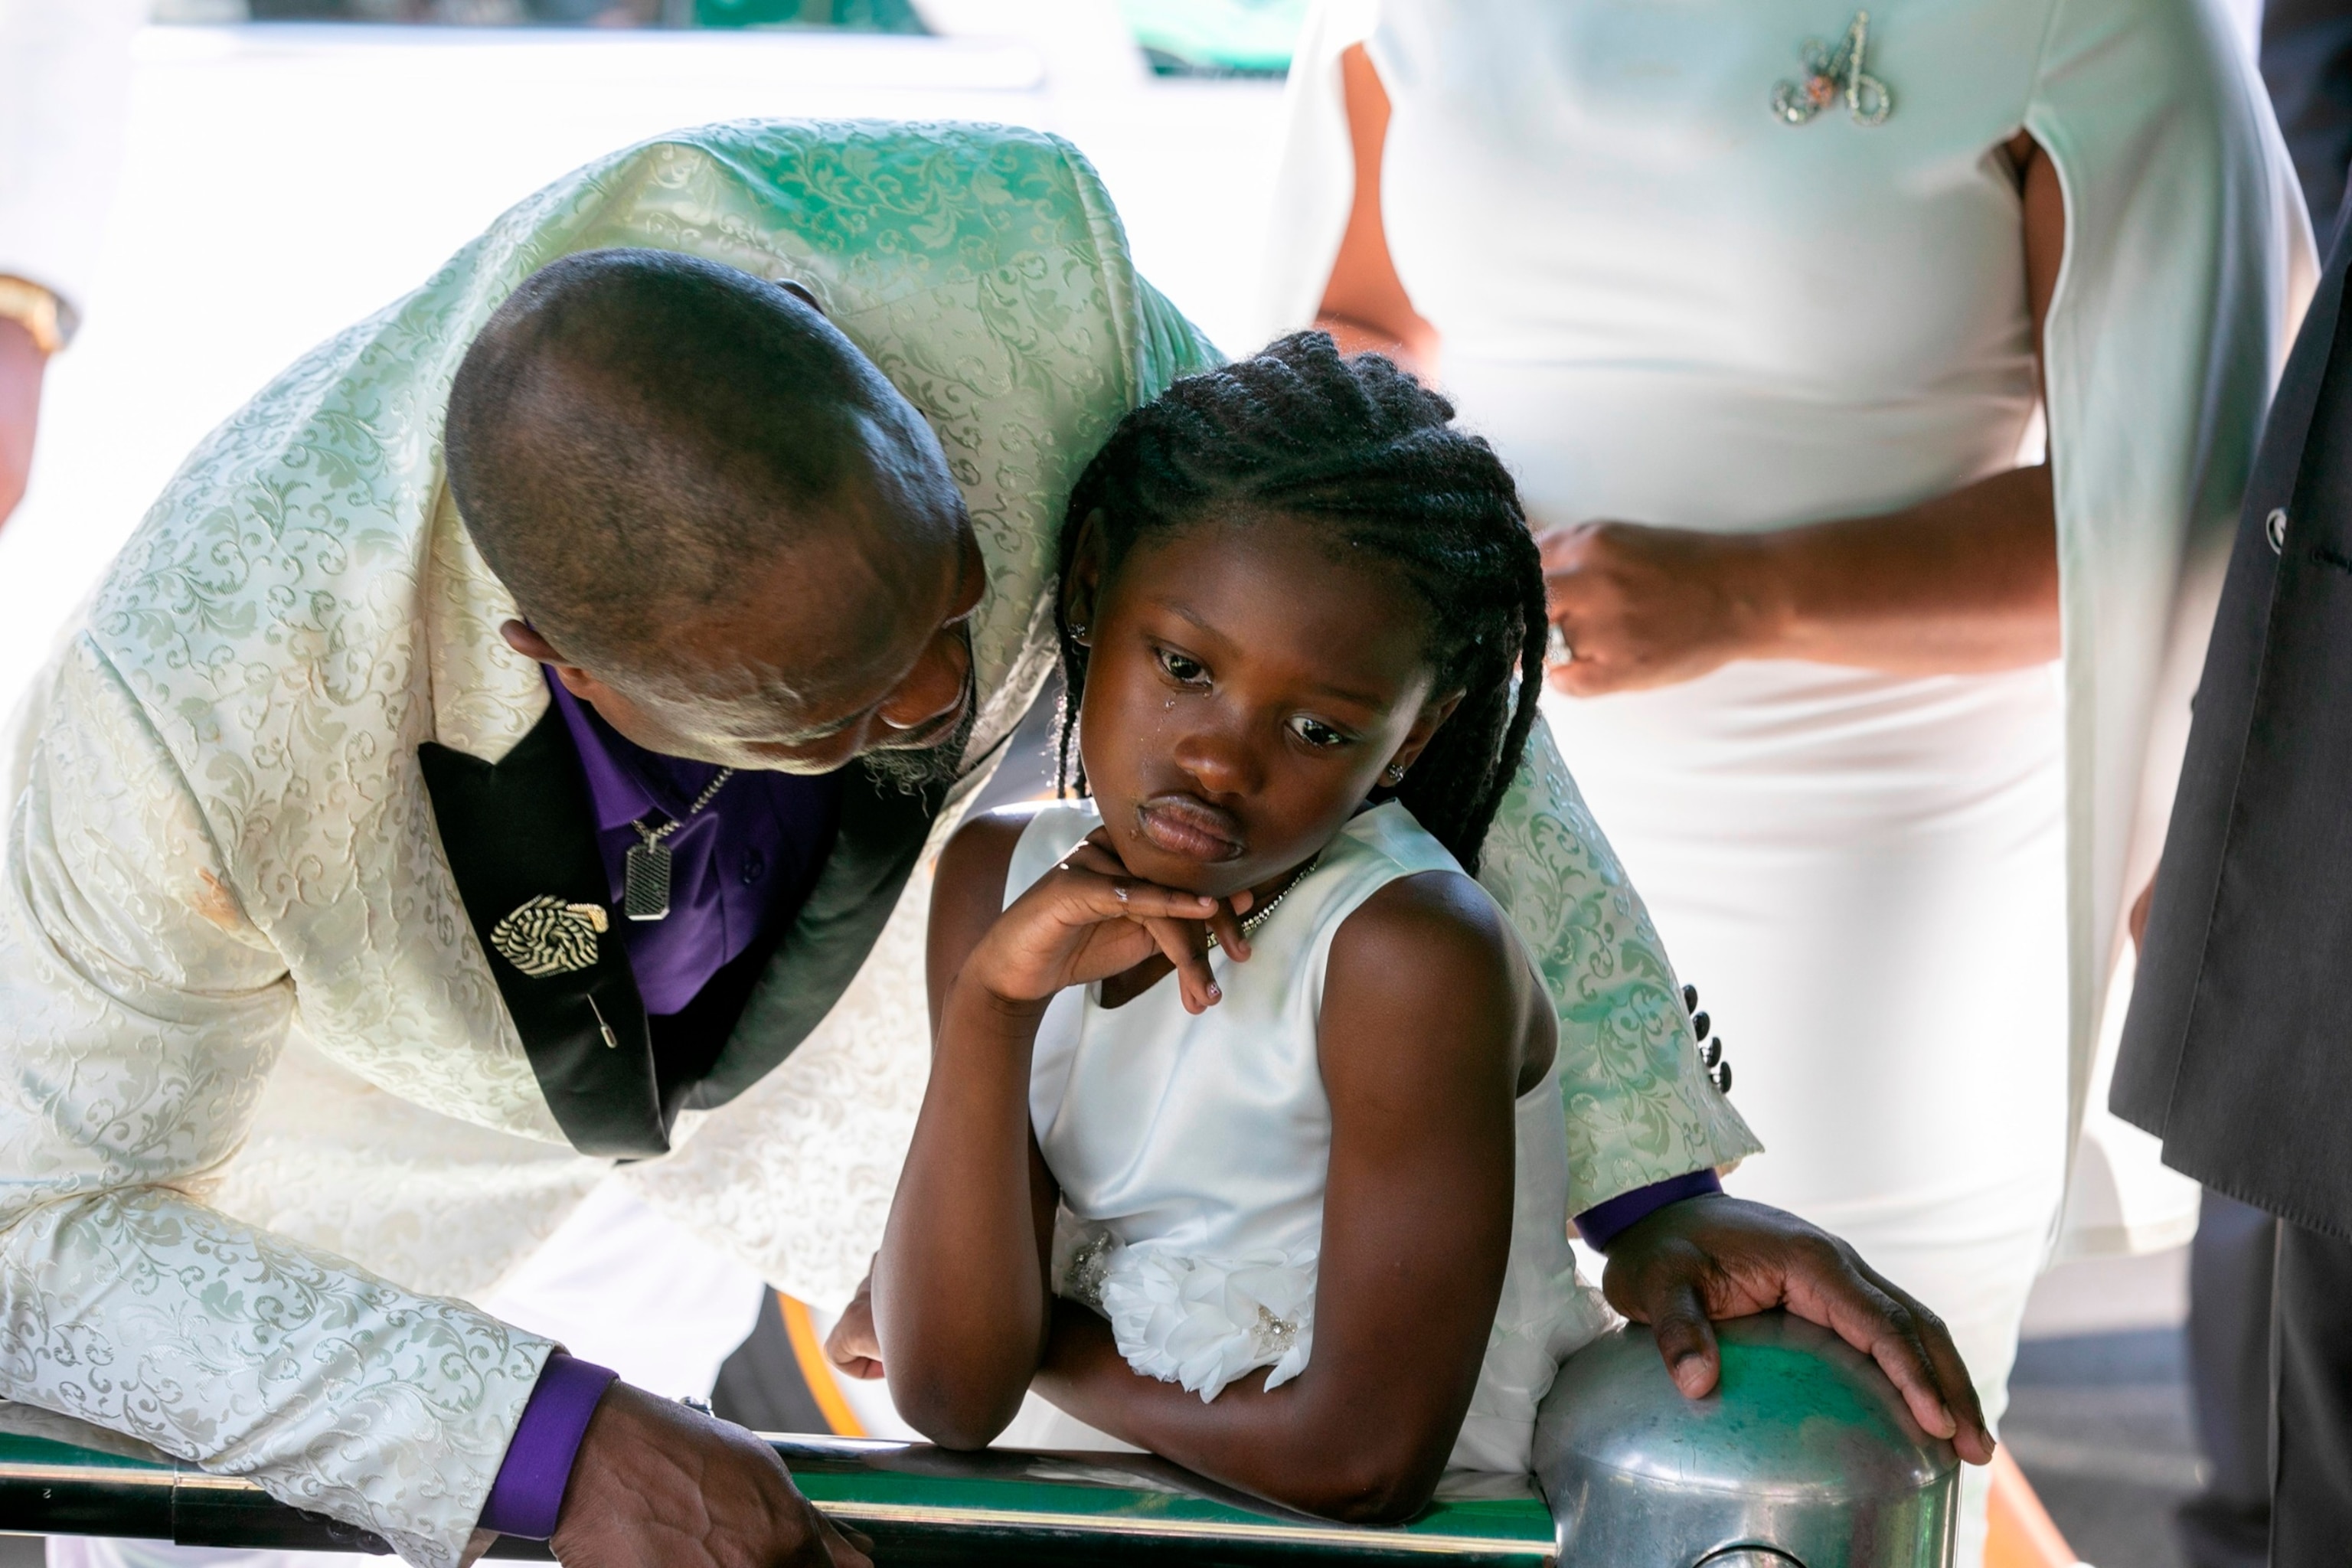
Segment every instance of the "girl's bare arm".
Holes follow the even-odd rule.
[[[1045,1004],[1008,1008],[955,992],[955,976],[1001,910],[1003,884],[1020,824],[982,817],[961,830],[943,852],[934,885],[926,962],[934,1045],[932,1076],[873,1272],[873,1311],[893,1400],[910,1422],[938,1441],[961,1447],[984,1446],[1017,1410],[1045,1343],[1048,1305],[1037,1241],[1040,1210],[1049,1228],[1055,1198],[1029,1134],[1027,1098],[1031,1042]]]
[[[1210,917],[1209,900],[1125,877],[1123,866],[1097,845],[1080,846],[1007,910],[999,907],[1022,819],[984,817],[963,827],[943,853],[936,879],[926,959],[935,1043],[930,1079],[873,1273],[872,1314],[894,1402],[910,1423],[944,1447],[984,1447],[1015,1414],[1045,1346],[1049,1301],[1045,1272],[1057,1194],[1029,1129],[1028,1090],[1035,1031],[1051,998],[1065,987],[1131,969],[1157,956],[1175,963],[1190,1005],[1206,1006],[1211,974],[1192,930],[1179,925]],[[1215,911],[1221,931],[1238,937],[1230,910]]]
[[[1039,1387],[1053,1402],[1095,1426],[1254,1494],[1328,1516],[1368,1521],[1408,1517],[1424,1504],[1446,1459],[1476,1383],[1509,1251],[1515,1175],[1515,1101],[1523,1068],[1549,1065],[1551,1017],[1498,913],[1467,879],[1450,873],[1408,878],[1386,887],[1344,924],[1333,942],[1322,1005],[1320,1059],[1334,1122],[1310,1365],[1294,1381],[1267,1393],[1263,1372],[1229,1386],[1214,1402],[1133,1372],[1118,1354],[1107,1324],[1085,1309],[1059,1303]]]

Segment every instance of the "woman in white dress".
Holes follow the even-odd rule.
[[[1584,794],[1730,1045],[1738,1104],[1766,1146],[1726,1184],[1843,1234],[1946,1319],[1997,1415],[2027,1293],[2053,1235],[2126,877],[2144,768],[2165,782],[2187,694],[2163,678],[2200,643],[2209,565],[2225,538],[2309,247],[2260,89],[2217,21],[2188,0],[1896,0],[1864,16],[1828,0],[1354,0],[1318,14],[1294,72],[1292,143],[1282,183],[1273,310],[1411,353],[1515,468],[1542,543],[1556,627],[1547,716]],[[1981,1550],[1982,1487],[1973,1483],[1962,1561]]]

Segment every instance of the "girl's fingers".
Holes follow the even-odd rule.
[[[1222,991],[1213,976],[1204,949],[1198,944],[1199,921],[1195,920],[1154,920],[1144,922],[1153,941],[1176,971],[1187,1011],[1198,1015],[1222,998]]]
[[[1204,921],[1215,909],[1215,901],[1200,895],[1181,892],[1129,879],[1102,878],[1077,888],[1076,892],[1087,912],[1097,920],[1126,919],[1145,922],[1162,921]]]
[[[1084,890],[1087,910],[1097,918],[1170,919],[1201,921],[1212,919],[1223,907],[1220,901],[1205,896],[1168,888],[1132,876],[1114,855],[1089,840],[1064,858],[1059,867],[1068,886]],[[1097,889],[1108,894],[1108,905]]]
[[[1089,840],[1082,843],[1066,857],[1063,862],[1064,868],[1086,870],[1114,877],[1125,877],[1130,874],[1117,856],[1107,848]]]
[[[1200,1013],[1223,996],[1209,963],[1203,934],[1214,931],[1219,942],[1237,959],[1247,959],[1250,951],[1238,917],[1251,906],[1251,895],[1245,890],[1227,900],[1173,889],[1133,877],[1109,846],[1106,829],[1097,829],[1065,858],[1060,868],[1071,887],[1084,889],[1085,910],[1095,919],[1125,918],[1143,926],[1154,943],[1175,969],[1187,1011]]]
[[[1216,901],[1205,896],[1171,889],[1129,876],[1117,862],[1083,846],[1057,866],[1058,892],[1091,920],[1170,918],[1205,921],[1216,907]]]
[[[1251,955],[1251,949],[1239,915],[1231,900],[1219,900],[1206,922],[1209,930],[1214,933],[1220,945],[1235,962],[1246,962]],[[1244,903],[1249,896],[1244,892],[1236,898]]]

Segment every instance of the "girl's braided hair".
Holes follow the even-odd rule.
[[[1067,582],[1086,521],[1092,516],[1102,536],[1107,576],[1143,535],[1180,530],[1210,518],[1238,526],[1283,518],[1323,528],[1341,552],[1390,563],[1424,599],[1436,694],[1460,689],[1465,696],[1398,787],[1374,796],[1402,799],[1424,828],[1475,874],[1485,837],[1521,759],[1537,710],[1547,626],[1540,563],[1512,478],[1486,441],[1452,427],[1453,405],[1381,355],[1343,358],[1327,333],[1291,334],[1248,360],[1178,380],[1158,399],[1128,414],[1077,481],[1059,539],[1060,580]],[[1066,685],[1056,774],[1063,788],[1087,789],[1074,735],[1086,686],[1088,649],[1075,639],[1059,600],[1055,609]]]

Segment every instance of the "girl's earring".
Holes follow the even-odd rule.
[[[1392,788],[1402,784],[1406,774],[1406,771],[1403,765],[1391,762],[1383,772],[1382,777],[1385,784]]]
[[[1083,645],[1087,640],[1090,629],[1086,623],[1073,622],[1069,624],[1069,630],[1073,639]]]

